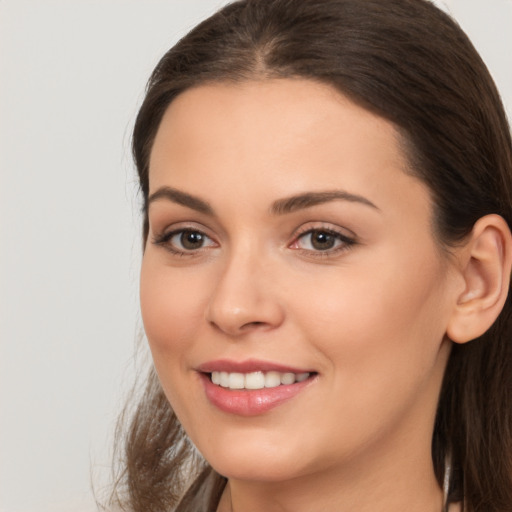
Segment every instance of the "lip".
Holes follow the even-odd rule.
[[[267,361],[254,359],[249,359],[242,361],[236,361],[225,359],[219,359],[213,361],[207,362],[197,367],[197,370],[202,373],[210,373],[214,371],[219,371],[245,373],[260,371],[264,372],[275,371],[282,373],[313,373],[315,370],[293,367],[289,366]]]
[[[250,360],[239,362],[228,360],[217,360],[200,365],[197,370],[207,398],[212,405],[226,413],[248,417],[263,414],[294,398],[302,392],[313,382],[317,380],[317,373],[312,371],[264,361]],[[248,373],[258,371],[272,371],[298,373],[311,373],[307,380],[288,385],[282,385],[272,388],[264,388],[256,390],[233,390],[214,384],[211,380],[209,374],[214,371]]]

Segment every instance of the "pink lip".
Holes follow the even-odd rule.
[[[316,381],[317,374],[313,372],[307,380],[289,385],[282,385],[272,388],[266,388],[255,390],[231,390],[215,384],[211,381],[209,374],[214,371],[221,371],[247,373],[255,371],[272,371],[297,373],[303,373],[308,371],[263,361],[249,360],[242,362],[238,362],[227,360],[218,360],[203,364],[198,369],[200,378],[204,388],[207,399],[216,407],[224,412],[241,416],[254,416],[265,413],[295,397],[313,382]]]
[[[237,362],[232,360],[224,359],[219,359],[202,364],[196,369],[203,373],[210,373],[214,371],[219,371],[245,373],[260,371],[264,372],[275,371],[283,373],[289,372],[298,374],[308,372],[312,372],[315,370],[297,368],[267,361],[252,359]]]

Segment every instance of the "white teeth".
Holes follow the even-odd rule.
[[[297,382],[301,382],[305,380],[309,377],[309,373],[306,372],[304,373],[299,374],[296,376],[296,380]]]
[[[229,388],[232,389],[243,389],[245,386],[245,378],[244,374],[240,373],[229,373]]]
[[[280,385],[290,385],[296,382],[302,382],[310,376],[308,372],[296,374],[289,372],[278,372],[274,371],[264,372],[258,371],[245,374],[234,372],[221,372],[215,371],[211,373],[211,381],[215,384],[225,388],[236,390],[245,389],[255,390],[259,389],[276,387]]]
[[[294,383],[295,381],[295,374],[293,373],[283,373],[280,378],[281,382],[281,384],[285,385],[289,385]]]
[[[267,388],[271,388],[279,386],[281,384],[280,373],[275,371],[270,371],[265,374],[265,387]]]
[[[262,389],[265,385],[265,377],[263,372],[253,372],[245,375],[245,389]]]
[[[223,387],[229,387],[229,373],[227,372],[220,372],[220,385]]]

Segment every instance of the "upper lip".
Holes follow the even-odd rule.
[[[220,359],[206,362],[197,367],[198,372],[209,373],[216,371],[221,371],[231,373],[248,373],[260,371],[265,372],[274,371],[282,373],[301,373],[312,372],[312,370],[294,367],[283,364],[261,360],[253,359],[249,359],[242,361],[237,361],[226,359]]]

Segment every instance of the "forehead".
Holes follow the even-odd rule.
[[[392,123],[358,106],[329,85],[304,79],[271,79],[236,83],[216,83],[199,86],[187,90],[174,99],[163,116],[151,154],[151,163],[155,162],[161,154],[162,147],[161,140],[168,148],[170,143],[176,148],[189,149],[195,143],[202,147],[200,155],[236,147],[239,155],[258,147],[269,150],[262,157],[277,153],[282,154],[288,149],[298,149],[308,143],[318,147],[320,140],[326,144],[336,139],[336,145],[348,155],[369,141],[360,137],[361,132],[369,132],[374,146],[381,145],[383,155],[395,159],[403,157],[396,149],[398,134]]]
[[[401,147],[399,135],[393,124],[355,104],[332,87],[321,83],[300,79],[274,79],[236,83],[219,83],[204,85],[185,91],[172,102],[165,113],[155,139],[150,160],[150,194],[162,186],[172,186],[191,193],[204,193],[212,197],[223,197],[228,189],[236,191],[243,200],[270,193],[282,197],[309,190],[337,188],[364,195],[375,204],[383,194],[388,201],[397,199],[406,191],[419,187],[424,195],[428,193],[419,181],[407,172],[407,162]]]

